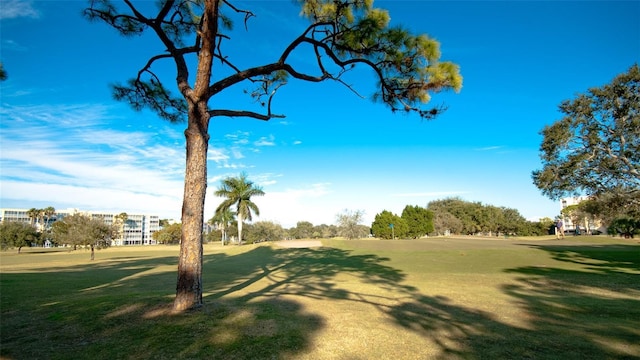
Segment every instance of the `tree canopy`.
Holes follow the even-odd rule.
[[[107,225],[104,221],[81,214],[74,214],[69,216],[65,216],[64,219],[55,222],[52,227],[52,236],[55,242],[59,244],[73,246],[74,248],[78,246],[88,246],[91,250],[91,259],[93,260],[94,253],[93,250],[99,248],[109,247],[114,236],[117,232],[116,227]]]
[[[435,229],[438,233],[442,234],[447,232],[451,233],[474,234],[480,233],[495,234],[502,233],[524,235],[542,235],[546,230],[547,224],[540,225],[541,227],[536,228],[531,224],[515,209],[490,205],[486,205],[479,202],[469,202],[456,197],[430,201],[426,208],[434,213],[434,221]]]
[[[282,226],[273,222],[267,221],[258,221],[257,223],[251,224],[247,226],[245,238],[248,243],[256,243],[266,241],[276,241],[283,240],[285,236],[285,231]]]
[[[38,240],[38,234],[34,227],[24,223],[17,222],[4,221],[0,223],[0,249],[4,249],[12,247],[18,248],[18,252],[20,252],[22,247],[26,246],[30,246]]]
[[[600,204],[599,208],[607,218],[622,214],[630,215],[636,218],[640,217],[640,69],[636,63],[625,73],[619,74],[609,84],[589,89],[586,93],[577,95],[575,99],[563,101],[559,107],[563,117],[551,125],[544,127],[541,132],[543,139],[540,148],[540,155],[543,165],[542,169],[532,172],[533,181],[543,194],[553,199],[574,195],[587,195]]]
[[[384,239],[403,238],[408,232],[408,226],[405,220],[399,216],[387,210],[383,210],[381,213],[377,213],[371,226],[371,230],[374,236],[380,238]]]
[[[168,225],[160,230],[153,233],[151,237],[160,244],[177,244],[180,242],[182,226],[181,223],[172,223],[174,224]]]
[[[433,213],[425,208],[423,207],[406,205],[400,217],[404,219],[408,227],[407,236],[413,238],[418,238],[426,235],[430,233],[434,230],[433,221]]]
[[[344,211],[336,215],[336,221],[338,228],[338,233],[342,236],[348,239],[355,239],[364,237],[368,235],[367,231],[359,224],[362,220],[364,213],[362,210],[351,210],[345,209]]]

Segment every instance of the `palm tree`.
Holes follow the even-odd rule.
[[[46,219],[45,224],[45,228],[47,228],[49,224],[49,222],[52,217],[52,216],[56,214],[55,208],[51,206],[49,206],[42,210],[43,212],[43,214]]]
[[[227,229],[229,225],[233,220],[235,216],[233,212],[228,208],[226,209],[220,209],[220,211],[216,211],[214,215],[209,221],[210,224],[219,224],[221,228],[221,242],[224,247],[227,236]]]
[[[33,226],[35,225],[35,221],[38,217],[40,212],[40,210],[35,208],[30,208],[26,213],[29,218],[30,218],[30,222],[31,226]]]
[[[39,232],[44,232],[45,228],[45,209],[37,209],[38,213],[37,217],[38,219],[37,223],[39,228]]]
[[[227,177],[221,181],[221,186],[214,192],[215,196],[227,198],[216,208],[216,213],[223,211],[235,205],[238,225],[238,243],[242,242],[242,224],[244,219],[252,221],[252,212],[259,216],[259,210],[256,204],[251,201],[251,196],[263,196],[264,192],[261,187],[257,186],[251,181],[247,180],[247,175],[243,172],[237,177]]]

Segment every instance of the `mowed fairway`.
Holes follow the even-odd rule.
[[[300,248],[266,244],[222,247],[218,245],[205,245],[204,286],[205,306],[185,314],[172,314],[170,308],[175,289],[178,247],[169,246],[113,248],[96,252],[96,261],[89,261],[89,252],[82,250],[73,252],[26,249],[19,255],[14,251],[0,254],[1,315],[0,354],[3,359],[534,359],[605,359],[640,358],[640,247],[638,241],[603,237],[570,237],[562,241],[545,239],[459,238],[385,241],[377,240],[323,240],[323,247]]]

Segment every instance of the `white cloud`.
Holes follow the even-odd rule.
[[[328,198],[333,192],[329,183],[319,183],[277,191],[273,191],[268,188],[277,182],[273,179],[283,176],[275,174],[263,174],[249,177],[259,185],[264,186],[265,196],[251,198],[259,207],[261,215],[254,217],[253,221],[273,221],[280,224],[286,228],[295,226],[298,221],[309,221],[315,224],[334,224],[335,215],[338,211]],[[211,195],[211,189],[207,196],[205,207],[205,219],[211,218],[222,199]],[[210,187],[215,188],[213,182],[209,181]]]
[[[164,218],[180,218],[180,210],[182,198],[182,189],[179,182],[168,188],[144,189],[154,191],[147,193],[137,192],[129,188],[115,189],[87,186],[39,183],[31,183],[11,181],[2,181],[2,192],[9,195],[3,202],[17,203],[19,207],[30,207],[29,204],[44,202],[59,209],[70,208],[77,208],[85,210],[100,210],[117,212],[125,210],[130,213],[143,213],[156,214]],[[16,200],[11,194],[19,196]]]
[[[249,144],[249,142],[248,138],[250,134],[249,132],[237,131],[236,133],[232,134],[226,134],[224,137],[229,140],[235,145],[245,145]]]
[[[317,183],[301,187],[288,189],[280,191],[270,191],[265,187],[265,196],[254,199],[260,210],[261,216],[253,219],[256,220],[271,220],[279,223],[286,228],[295,226],[298,221],[309,221],[316,225],[323,224],[330,224],[334,223],[334,217],[337,212],[331,202],[325,199],[333,192],[329,183]]]
[[[2,4],[0,7],[0,19],[10,19],[22,17],[39,18],[40,16],[39,12],[33,7],[33,2],[25,0],[2,0]]]
[[[229,159],[229,156],[225,154],[223,149],[215,148],[211,148],[211,146],[208,150],[208,154],[207,158],[209,161],[213,161],[217,163],[220,163],[225,161]]]
[[[171,217],[179,216],[179,212],[183,188],[184,154],[183,146],[172,146],[173,138],[164,144],[156,138],[157,133],[141,131],[122,131],[103,128],[111,118],[107,108],[99,105],[76,105],[19,107],[3,106],[0,111],[4,119],[0,139],[2,146],[0,157],[2,188],[2,204],[11,203],[21,207],[30,207],[29,203],[46,203],[57,208],[61,206],[101,210],[143,211]]]
[[[266,146],[274,146],[275,144],[274,139],[275,139],[273,135],[271,135],[267,137],[262,137],[254,143],[254,145],[259,147]]]

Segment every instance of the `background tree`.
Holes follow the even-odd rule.
[[[485,205],[479,202],[471,202],[463,200],[459,198],[448,198],[440,200],[434,200],[427,205],[427,209],[433,211],[434,215],[434,227],[439,234],[444,234],[448,229],[450,233],[476,234],[481,233],[492,235],[501,233],[525,235],[533,235],[540,232],[538,225],[529,222],[515,209],[490,205]]]
[[[462,222],[452,214],[448,211],[441,209],[436,210],[431,210],[434,214],[434,230],[437,235],[458,234],[462,233],[463,227]]]
[[[248,243],[257,243],[265,241],[276,241],[283,240],[285,236],[285,232],[281,225],[273,222],[267,221],[260,221],[255,223],[251,226],[246,229],[246,233],[245,238]]]
[[[425,208],[418,206],[413,206],[407,205],[403,210],[401,216],[408,226],[407,236],[413,238],[418,238],[426,235],[434,230],[433,219],[433,213]]]
[[[374,236],[379,238],[386,239],[401,238],[407,235],[408,230],[408,226],[403,218],[384,209],[382,212],[376,215],[371,226],[371,230]],[[390,226],[393,225],[393,228]]]
[[[520,214],[518,210],[510,208],[500,207],[502,222],[500,225],[500,230],[507,234],[516,234],[525,236],[532,235],[544,235],[545,232],[538,234],[536,230],[534,234],[534,223],[529,224],[529,222]],[[541,228],[544,229],[544,224]]]
[[[629,216],[636,219],[640,217],[640,69],[636,63],[626,72],[615,77],[610,84],[589,89],[585,94],[580,94],[573,100],[563,101],[559,107],[563,117],[542,130],[543,140],[540,147],[540,157],[544,167],[532,173],[534,183],[548,198],[557,199],[567,196],[585,194],[600,204],[601,216],[611,219],[617,216]]]
[[[622,236],[626,238],[633,238],[640,230],[640,220],[635,219],[631,218],[618,218],[611,222],[607,230],[610,235],[618,235]]]
[[[289,234],[294,238],[299,239],[312,238],[314,231],[314,226],[311,222],[307,221],[298,221],[295,228],[289,229]]]
[[[442,212],[448,212],[456,218],[461,226],[459,233],[466,234],[474,234],[481,230],[479,222],[481,215],[481,204],[465,201],[457,197],[447,198],[448,199],[436,200],[428,203],[427,208],[435,213]],[[453,234],[458,232],[452,230]]]
[[[368,231],[364,230],[361,225],[362,219],[363,219],[364,211],[360,210],[351,210],[345,209],[343,212],[336,215],[336,221],[339,231],[339,235],[344,237],[348,239],[355,239],[365,237],[368,235]]]
[[[18,253],[20,253],[23,246],[30,246],[37,241],[39,235],[33,227],[25,223],[4,221],[0,223],[0,247],[4,250],[8,248],[14,247],[18,248]]]
[[[228,241],[227,230],[231,222],[234,220],[235,216],[233,212],[228,208],[224,209],[219,209],[209,221],[210,224],[218,225],[221,231],[221,244],[224,246]]]
[[[222,180],[219,188],[213,193],[217,196],[227,198],[216,208],[216,213],[225,211],[234,206],[237,219],[238,239],[239,245],[242,241],[242,226],[245,219],[251,222],[252,218],[252,213],[259,216],[259,209],[255,203],[251,201],[251,197],[264,195],[264,191],[258,186],[248,179],[246,173],[242,173],[237,177],[228,177]]]
[[[40,213],[40,210],[35,208],[28,209],[26,213],[30,220],[30,224],[35,227],[36,222]]]
[[[126,212],[122,212],[115,216],[114,219],[115,224],[118,228],[118,233],[120,238],[121,244],[122,245],[126,244],[125,243],[125,237],[126,233],[125,232],[128,219],[128,215]]]
[[[170,225],[169,225],[160,230],[153,233],[152,238],[161,244],[177,244],[180,242],[182,229],[182,223],[175,223]]]
[[[39,231],[44,231],[45,227],[45,209],[38,209],[37,222]]]
[[[324,224],[322,224],[314,226],[314,234],[316,233],[320,235],[317,237],[324,238],[332,238],[338,236],[339,230],[337,226],[332,224],[330,225]]]
[[[56,211],[54,207],[50,206],[43,209],[44,224],[45,222],[44,228],[45,230],[49,228],[50,228],[50,221],[52,218],[56,213]]]
[[[241,3],[231,0],[160,0],[155,10],[144,1],[136,5],[130,0],[120,7],[108,0],[92,0],[84,13],[89,20],[103,21],[127,38],[151,31],[160,40],[159,53],[144,61],[136,76],[125,85],[113,85],[114,98],[129,102],[137,110],[148,108],[156,112],[159,116],[172,122],[187,120],[185,185],[182,212],[183,231],[178,269],[177,295],[174,304],[174,310],[182,310],[202,304],[202,232],[207,179],[207,158],[210,119],[217,116],[246,117],[262,120],[283,116],[272,112],[272,101],[278,89],[286,84],[291,78],[311,82],[335,81],[355,90],[343,80],[343,75],[357,67],[372,69],[378,86],[373,98],[385,104],[393,111],[414,112],[425,118],[434,118],[443,108],[423,108],[432,93],[449,89],[460,90],[463,81],[454,63],[440,61],[439,43],[425,35],[413,35],[398,27],[389,27],[390,16],[386,11],[373,8],[372,0],[298,0],[303,15],[311,23],[274,59],[266,59],[263,65],[243,68],[224,52],[231,40],[233,16],[239,17],[248,30],[248,21],[254,14],[235,5]],[[262,105],[262,109],[233,110],[210,107],[210,100],[223,91],[242,83],[250,83],[256,87],[246,93]],[[181,96],[175,97],[156,71],[158,62],[168,61],[175,66],[175,74],[166,77],[175,80],[174,86]],[[247,54],[238,60],[255,57],[254,49],[247,48]],[[303,54],[306,49],[315,67],[310,67]],[[214,65],[220,68],[213,72]]]
[[[55,222],[52,227],[52,235],[55,241],[60,244],[71,245],[75,250],[78,246],[89,247],[91,251],[91,260],[94,260],[95,249],[101,249],[109,246],[113,235],[117,231],[114,227],[106,224],[105,222],[99,219],[95,219],[85,215],[77,213],[69,216],[65,216],[63,220]]]
[[[587,208],[585,201],[581,203],[564,207],[561,211],[562,216],[568,219],[576,226],[581,226],[588,230],[592,215],[587,211],[585,211]]]

